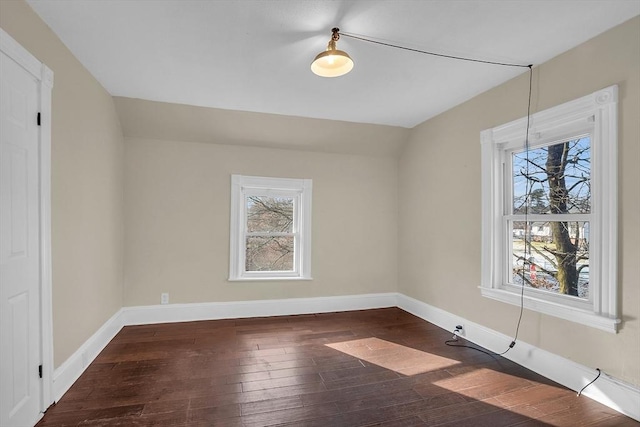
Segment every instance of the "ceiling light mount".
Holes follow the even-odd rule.
[[[354,62],[346,52],[336,49],[337,41],[340,39],[339,28],[332,28],[332,36],[327,46],[327,49],[317,55],[311,65],[312,72],[321,77],[336,77],[344,75],[351,71],[354,65]]]

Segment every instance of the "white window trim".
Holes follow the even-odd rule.
[[[579,323],[613,333],[617,332],[619,322],[617,267],[617,106],[618,90],[614,85],[577,99],[532,115],[530,121],[529,139],[531,148],[574,135],[590,128],[592,169],[591,183],[592,197],[592,212],[590,220],[590,280],[595,283],[590,292],[590,300],[588,304],[564,295],[551,295],[525,287],[523,302],[525,308]],[[524,145],[527,117],[481,132],[482,191],[481,268],[481,295],[515,305],[521,304],[521,286],[505,285],[507,237],[503,221],[504,188],[502,181],[504,151],[515,143]]]
[[[304,179],[274,178],[237,175],[233,174],[231,178],[230,246],[230,254],[229,281],[295,280],[312,280],[311,273],[311,211],[312,179]],[[296,236],[296,244],[294,252],[294,270],[290,272],[278,271],[274,272],[264,271],[254,272],[245,270],[246,242],[246,215],[245,196],[262,195],[294,197],[296,209],[294,220],[293,232]]]

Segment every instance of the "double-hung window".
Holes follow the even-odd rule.
[[[232,175],[231,201],[230,269],[229,280],[257,280],[310,279],[311,243],[311,199],[312,183],[310,179],[297,179],[273,178]]]
[[[533,115],[530,119],[529,143],[525,144],[527,117],[481,132],[482,156],[482,267],[481,292],[485,296],[531,309],[612,332],[617,331],[618,319],[616,266],[617,234],[617,168],[617,87],[613,86],[584,97]]]

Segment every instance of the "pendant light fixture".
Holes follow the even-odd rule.
[[[325,51],[318,54],[315,58],[311,65],[312,72],[321,77],[336,77],[344,75],[351,71],[354,65],[353,61],[346,52],[336,49],[336,42],[340,39],[339,28],[332,28],[332,36]]]

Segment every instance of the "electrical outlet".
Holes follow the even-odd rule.
[[[161,296],[161,304],[169,304],[169,294],[167,293],[162,293]]]

